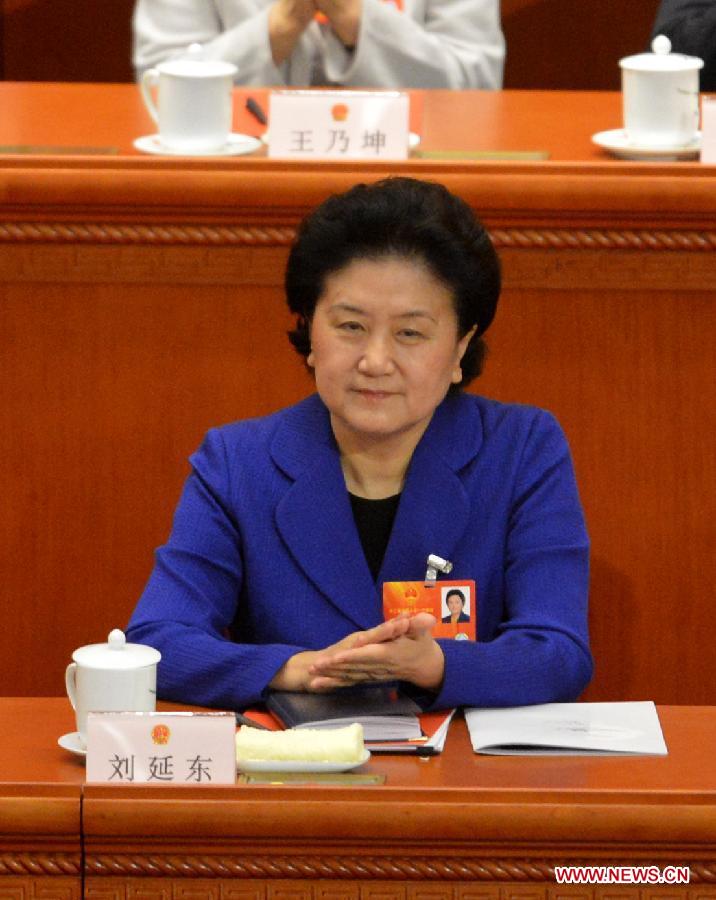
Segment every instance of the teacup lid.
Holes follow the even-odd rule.
[[[125,634],[120,629],[115,629],[109,634],[107,643],[87,645],[74,651],[72,658],[79,665],[91,668],[112,669],[131,669],[143,667],[158,663],[162,655],[155,649],[146,645],[130,643],[126,642]]]
[[[222,60],[210,60],[203,58],[200,45],[190,45],[200,47],[199,52],[189,52],[184,56],[168,60],[158,64],[155,68],[161,73],[182,78],[201,79],[206,78],[210,79],[220,77],[235,76],[238,70],[235,64]]]
[[[620,68],[639,71],[664,72],[689,71],[701,69],[705,63],[701,58],[671,52],[671,42],[666,35],[657,35],[651,43],[652,53],[644,53],[631,56],[621,59],[619,63]]]

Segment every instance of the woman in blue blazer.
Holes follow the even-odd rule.
[[[447,616],[442,617],[442,623],[447,624],[451,624],[470,623],[470,617],[465,611],[466,598],[464,592],[456,587],[447,591],[445,598],[445,602],[449,613]]]
[[[534,408],[500,403],[461,391],[481,370],[485,349],[482,336],[494,317],[500,286],[499,264],[488,235],[466,204],[438,184],[394,177],[328,199],[304,221],[291,252],[286,275],[287,300],[297,322],[290,339],[315,377],[316,393],[300,403],[269,416],[212,429],[195,455],[167,544],[157,551],[155,568],[129,624],[129,638],[159,648],[158,695],[183,702],[237,708],[260,701],[269,689],[323,691],[365,682],[402,681],[428,707],[516,705],[574,699],[588,683],[592,668],[587,629],[588,543],[567,443],[552,415]],[[426,613],[382,622],[382,582],[423,579],[429,553],[452,561],[453,577],[476,582],[477,642],[433,638],[434,617]]]

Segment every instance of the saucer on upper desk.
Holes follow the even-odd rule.
[[[86,757],[87,752],[85,747],[80,743],[79,734],[78,732],[72,732],[61,736],[58,740],[59,746],[77,756]]]
[[[186,157],[223,157],[250,154],[261,147],[261,141],[256,138],[244,134],[232,133],[229,137],[225,145],[217,149],[198,152],[190,152],[169,147],[162,143],[159,134],[148,135],[138,138],[133,142],[134,147],[142,152],[157,155],[162,155]]]
[[[594,144],[607,150],[619,158],[631,160],[660,161],[689,160],[698,157],[701,146],[701,132],[697,132],[694,138],[686,144],[668,147],[656,147],[637,143],[629,139],[624,129],[614,129],[594,134],[591,139]]]

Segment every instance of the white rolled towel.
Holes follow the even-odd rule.
[[[308,762],[360,762],[365,754],[363,731],[362,725],[355,723],[345,727],[330,729],[290,729],[282,731],[266,731],[244,725],[238,731],[236,737],[236,750],[237,760],[278,760],[285,761],[292,760]]]

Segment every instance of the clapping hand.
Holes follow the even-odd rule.
[[[276,67],[282,64],[291,54],[296,43],[305,29],[312,20],[316,11],[314,0],[277,0],[270,9],[268,18],[269,38],[273,60]]]
[[[269,12],[269,38],[274,64],[279,66],[290,56],[301,35],[317,13],[322,14],[328,21],[341,42],[348,47],[353,47],[357,43],[362,9],[362,0],[276,0]]]
[[[352,633],[340,641],[320,651],[304,651],[291,657],[270,683],[275,689],[323,692],[356,684],[400,680],[408,681],[425,689],[437,690],[442,682],[444,670],[444,657],[439,645],[432,636],[432,629],[436,622],[435,617],[427,613],[419,613],[414,616],[402,614],[371,629]]]

